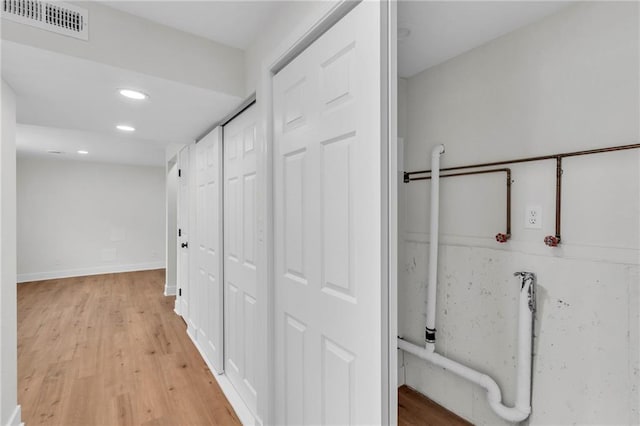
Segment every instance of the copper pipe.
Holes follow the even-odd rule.
[[[484,174],[504,172],[506,173],[506,234],[497,234],[496,239],[500,242],[505,242],[511,237],[511,186],[512,182],[511,175],[511,169],[507,168],[498,168],[500,169],[495,169],[476,171],[453,173],[440,175],[441,178]],[[430,176],[415,177],[407,176],[405,175],[405,182],[424,180],[431,180]]]
[[[555,236],[549,236],[545,237],[544,241],[548,246],[555,247],[561,242],[561,201],[562,179],[562,158],[611,152],[627,150],[640,148],[640,143],[636,144],[632,144],[601,148],[563,153],[543,156],[520,158],[509,160],[485,163],[479,163],[470,165],[442,168],[441,171],[451,171],[480,168],[528,162],[540,161],[556,159],[556,213]],[[429,174],[432,170],[422,170],[424,171],[404,172],[404,183],[414,180],[420,180],[426,178],[413,178],[412,176],[416,174]],[[510,187],[511,179],[508,177],[508,197],[507,208],[509,213],[507,217],[510,218]],[[459,173],[447,175],[441,175],[441,177],[463,175]],[[482,172],[470,172],[467,174],[479,174]],[[506,235],[510,235],[510,228]]]
[[[506,192],[506,200],[507,228],[506,232],[507,238],[511,238],[511,189],[512,183],[511,174],[511,170],[507,168],[506,177],[507,181],[506,184],[507,185]]]
[[[556,247],[560,244],[561,240],[561,202],[562,180],[562,157],[556,157],[556,199],[555,222],[555,236],[546,236],[544,240],[545,244],[551,247]]]
[[[561,236],[561,200],[562,180],[562,176],[563,172],[562,167],[562,157],[558,157],[556,167],[556,226],[555,231],[559,243]]]
[[[538,161],[577,156],[626,150],[627,150],[640,148],[640,143],[638,144],[634,144],[609,147],[587,150],[563,153],[558,154],[541,156],[520,158],[509,160],[486,163],[481,163],[469,165],[444,168],[440,171],[448,171],[468,169],[488,167],[520,163]],[[421,170],[423,171],[405,172],[405,182],[408,182],[412,175],[430,173],[432,170]]]

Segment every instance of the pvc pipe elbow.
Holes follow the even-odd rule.
[[[520,422],[524,420],[529,417],[531,411],[530,407],[526,410],[522,410],[518,408],[513,408],[507,407],[502,404],[498,402],[489,401],[489,403],[494,412],[504,419],[508,421],[513,423]]]
[[[444,145],[440,144],[437,144],[432,150],[432,157],[438,157],[444,153],[445,152],[445,148]]]
[[[521,407],[523,406],[507,407],[502,402],[502,398],[500,389],[496,382],[490,377],[483,374],[480,385],[487,391],[487,395],[486,395],[488,403],[492,409],[497,415],[506,420],[512,422],[519,422],[528,418],[531,412],[531,407],[529,406]]]
[[[486,375],[483,375],[481,381],[480,385],[487,391],[487,398],[490,404],[496,403],[501,405],[502,398],[500,389],[496,382],[490,377]]]

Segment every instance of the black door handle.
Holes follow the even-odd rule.
[[[186,243],[182,243],[181,246],[183,248],[188,248],[188,242]]]

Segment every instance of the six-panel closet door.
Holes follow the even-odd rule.
[[[190,289],[190,259],[188,246],[190,233],[189,212],[189,206],[191,186],[188,179],[189,175],[190,145],[179,151],[178,164],[179,170],[177,203],[177,219],[179,235],[177,239],[178,266],[177,273],[177,283],[178,293],[176,301],[176,311],[180,315],[187,321],[190,311],[189,300],[188,296]]]
[[[203,307],[198,302],[200,295],[199,283],[196,276],[196,258],[194,255],[194,250],[196,234],[196,221],[197,213],[196,208],[197,204],[196,193],[196,146],[193,144],[188,147],[188,168],[180,178],[188,186],[188,213],[186,227],[186,231],[183,235],[183,239],[187,247],[183,248],[188,258],[188,288],[182,290],[182,298],[187,302],[188,306],[187,312],[182,314],[187,324],[187,331],[193,340],[196,340],[199,323],[198,318]]]
[[[381,58],[381,15],[379,2],[362,2],[278,73],[273,80],[274,112],[275,298],[275,423],[283,425],[324,424],[379,424],[383,423],[383,362],[382,331],[385,326],[382,303],[385,280],[383,276],[383,211],[386,206],[382,199],[383,166]]]
[[[258,351],[257,344],[257,328],[258,314],[256,262],[257,251],[256,192],[257,180],[256,145],[256,108],[254,104],[224,126],[224,322],[225,372],[233,385],[251,411],[256,415],[257,401],[257,375],[266,373],[257,371]]]
[[[380,424],[384,422],[384,366],[383,351],[385,271],[383,213],[386,207],[381,188],[385,178],[382,131],[381,14],[380,4],[362,2],[273,77],[274,141],[273,153],[274,236],[273,341],[274,415],[275,424]],[[257,369],[265,350],[257,346],[261,307],[257,292],[258,236],[257,211],[257,109],[255,104],[180,154],[179,221],[183,226],[180,247],[180,312],[187,322],[189,334],[217,373],[224,373],[251,412],[257,416],[258,386],[269,372]]]
[[[206,357],[217,373],[223,373],[223,288],[222,277],[223,273],[222,240],[222,129],[217,127],[195,145],[196,157],[195,173],[196,199],[195,232],[192,238],[192,254],[195,263],[194,274],[196,314],[194,321],[197,329],[195,339]]]

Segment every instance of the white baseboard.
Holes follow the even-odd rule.
[[[175,284],[170,284],[166,283],[165,285],[164,294],[166,296],[175,296],[177,293],[177,285]]]
[[[404,359],[404,351],[398,349],[398,370],[397,381],[398,387],[399,387],[406,384],[406,369]]]
[[[234,410],[240,421],[245,426],[256,426],[258,423],[255,417],[225,374],[217,374],[213,366],[205,355],[205,353],[195,339],[196,338],[189,333],[188,334],[190,338],[216,380],[222,391],[225,396]]]
[[[83,276],[97,275],[104,274],[130,272],[165,268],[165,262],[162,261],[124,265],[114,265],[68,270],[19,274],[17,276],[17,282],[20,283],[35,281]]]
[[[197,345],[196,336],[196,331],[192,325],[191,326],[190,321],[187,320],[187,334],[194,344],[200,349]],[[202,354],[204,359],[204,356],[201,351],[201,356]]]
[[[405,375],[406,374],[405,367],[403,366],[398,368],[398,387],[400,387],[406,384]]]
[[[19,404],[15,409],[7,424],[7,426],[24,426],[24,424],[21,420],[21,407]]]

